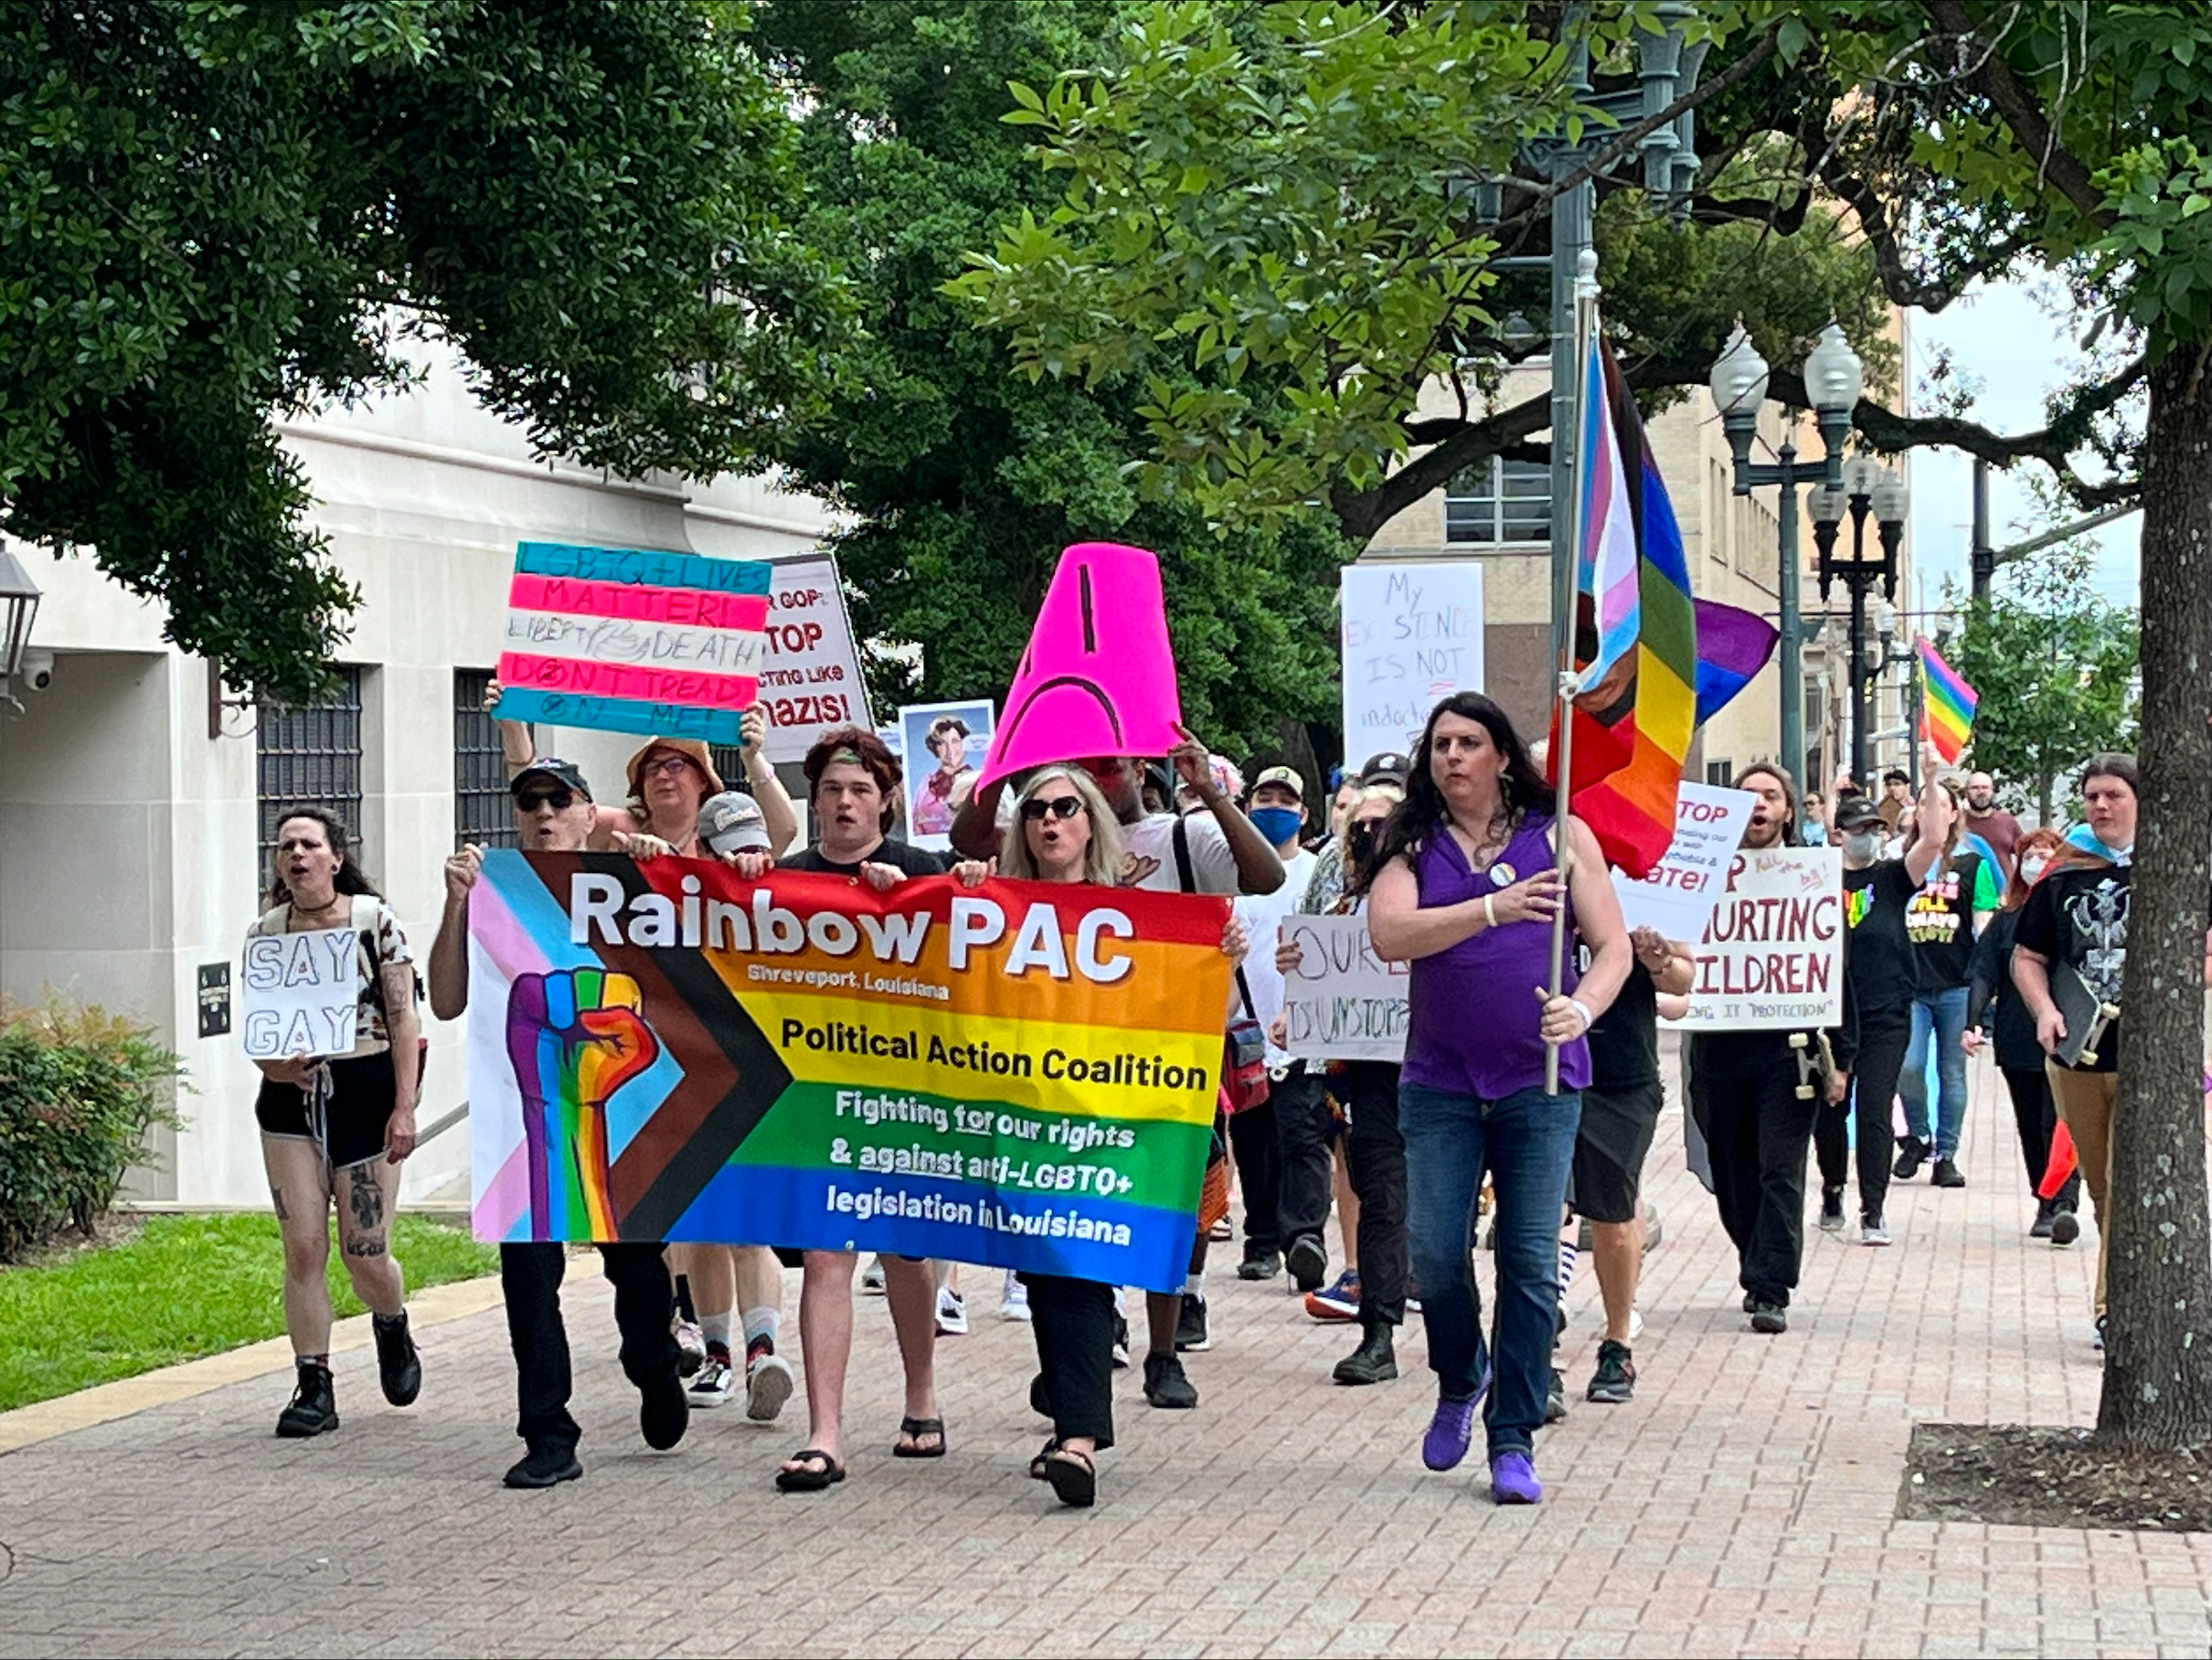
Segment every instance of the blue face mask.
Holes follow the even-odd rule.
[[[1297,810],[1280,806],[1264,806],[1252,809],[1248,815],[1253,825],[1271,846],[1279,847],[1294,837],[1301,828],[1302,815]]]

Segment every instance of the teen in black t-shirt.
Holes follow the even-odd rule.
[[[816,844],[779,861],[779,869],[839,874],[857,878],[866,864],[886,865],[910,878],[943,874],[951,867],[947,860],[936,853],[886,837],[858,858],[845,860],[831,857]]]

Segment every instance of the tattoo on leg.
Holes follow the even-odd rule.
[[[345,1247],[345,1255],[356,1258],[378,1258],[387,1254],[388,1247],[387,1241],[381,1237],[370,1238],[356,1238],[347,1242]]]
[[[281,1188],[272,1186],[271,1190],[276,1218],[281,1221],[289,1221],[291,1218]]]
[[[365,1231],[378,1229],[383,1220],[383,1195],[369,1165],[356,1165],[351,1171],[349,1200],[353,1217],[357,1228]]]

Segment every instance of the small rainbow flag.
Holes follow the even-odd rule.
[[[1925,637],[1918,637],[1915,644],[1920,662],[1924,687],[1922,737],[1933,746],[1940,759],[1946,764],[1956,764],[1968,740],[1978,699],[1977,692],[1956,673]]]

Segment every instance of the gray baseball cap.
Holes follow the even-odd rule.
[[[702,840],[717,855],[752,851],[773,851],[760,806],[750,794],[735,791],[727,791],[708,798],[701,806],[697,830]]]

